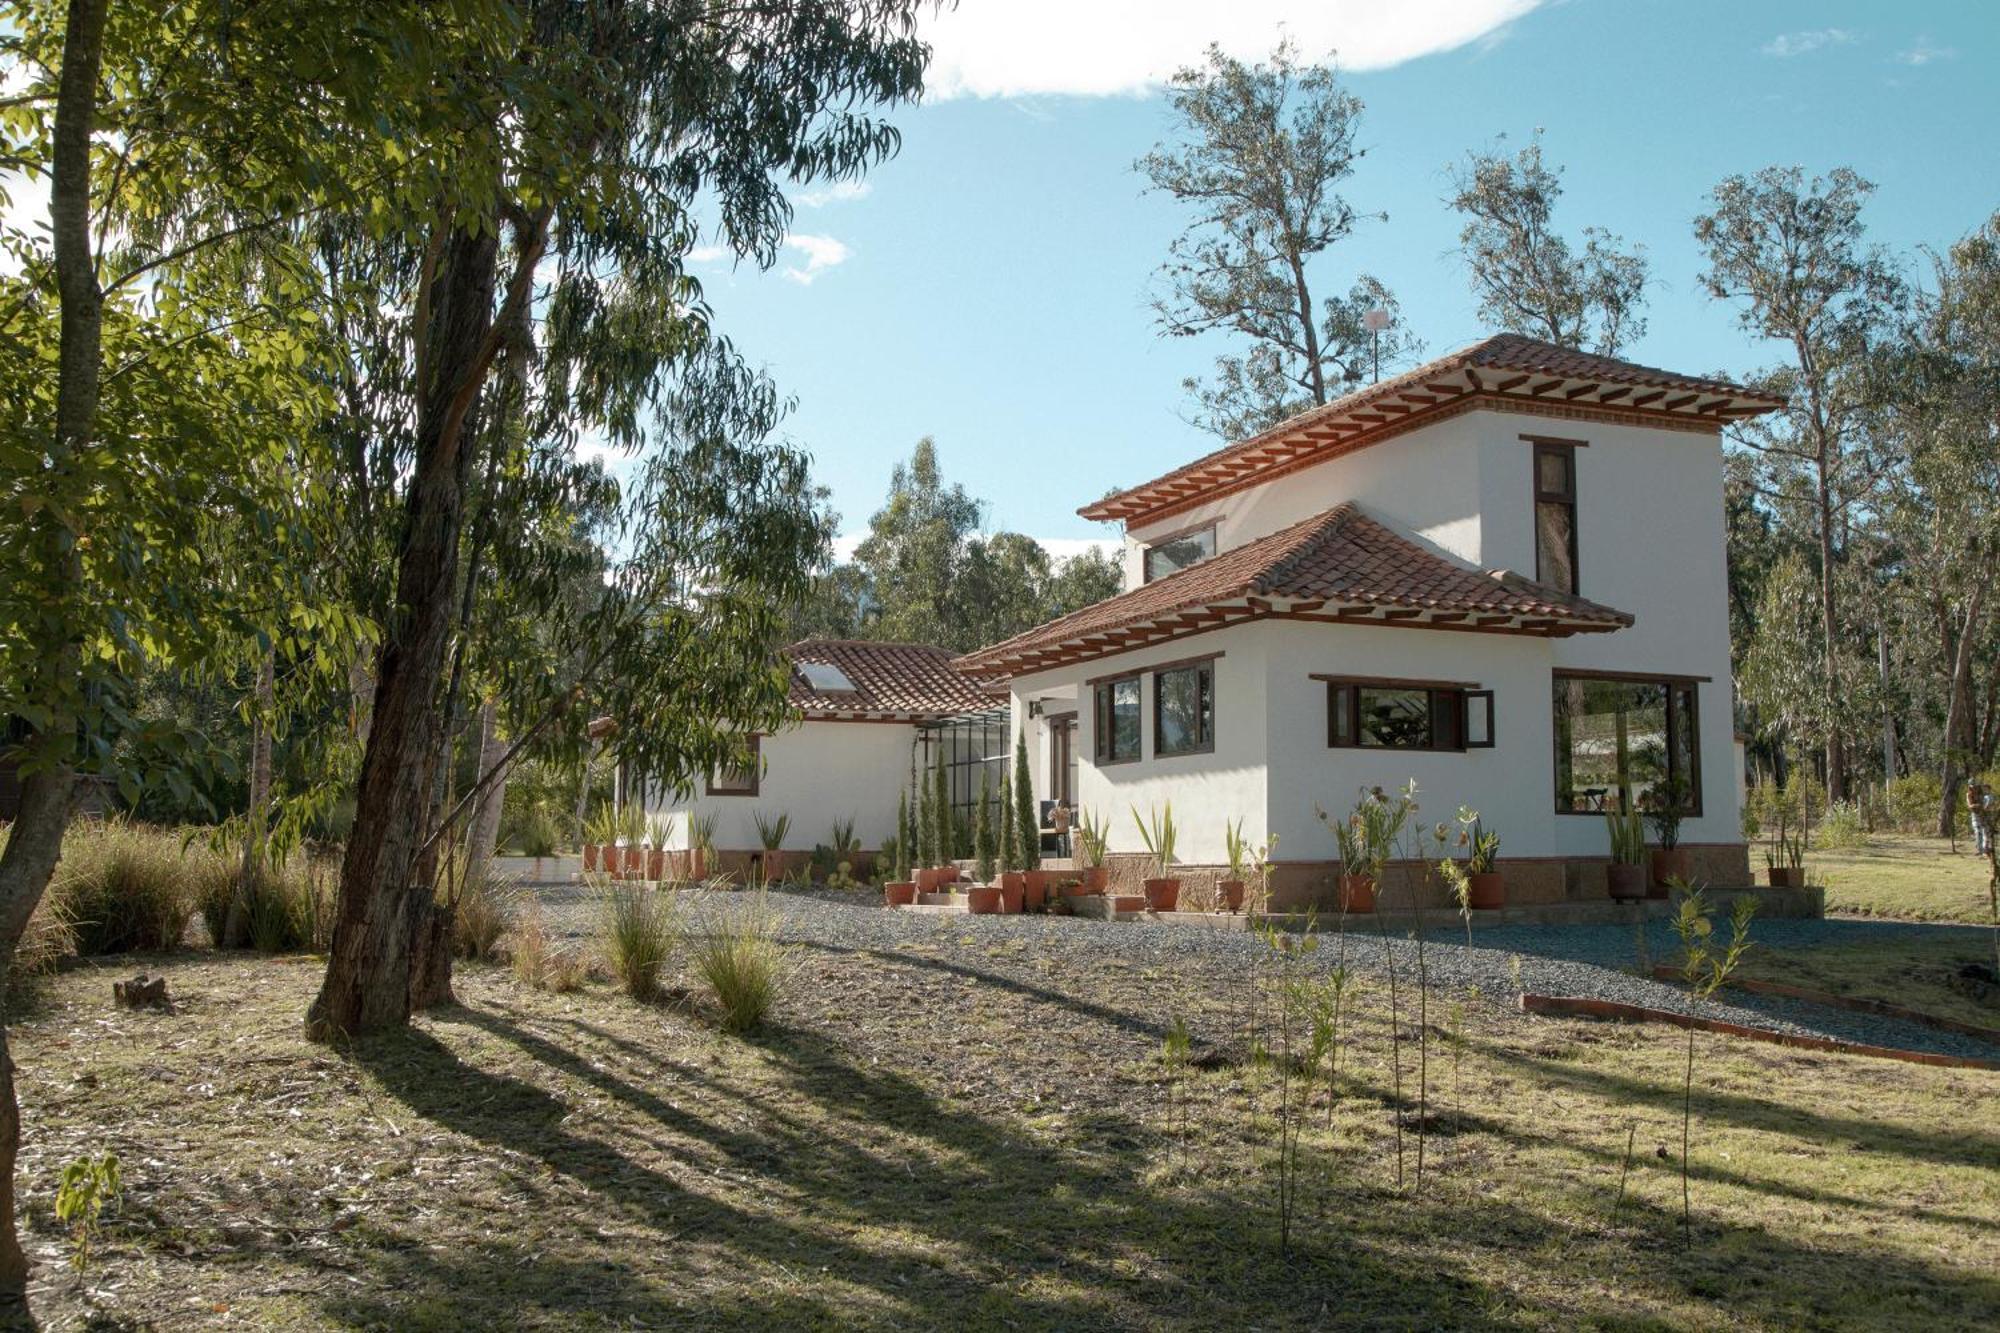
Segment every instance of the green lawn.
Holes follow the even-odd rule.
[[[1877,834],[1864,848],[1837,851],[1814,848],[1806,855],[1810,881],[1826,884],[1828,913],[1883,916],[1908,919],[1984,923],[1989,920],[1988,862],[1972,853],[1970,842],[1961,841],[1956,856],[1943,839],[1897,834]]]
[[[1912,932],[1852,945],[1833,945],[1791,952],[1753,949],[1742,958],[1742,976],[1811,988],[1837,995],[1888,1002],[1938,1017],[2000,1030],[2000,988],[1959,975],[1967,963],[1997,967],[1993,934],[1983,928]]]
[[[1307,1095],[1293,1246],[1277,1249],[1275,1069],[1243,1061],[1244,980],[1200,964],[1069,969],[1016,944],[989,947],[970,934],[888,951],[806,950],[773,1030],[752,1042],[722,1037],[696,1007],[643,1007],[598,984],[562,997],[528,989],[497,968],[467,968],[457,984],[463,1004],[349,1054],[303,1043],[299,1018],[320,976],[317,962],[186,955],[142,963],[166,975],[180,1005],[174,1015],[112,1011],[105,968],[65,973],[14,1032],[26,1129],[19,1178],[38,1306],[48,1327],[691,1328],[1217,1329],[1221,1328],[1987,1329],[2000,1302],[2000,1131],[1990,1114],[2000,1077],[1698,1037],[1692,1246],[1678,1232],[1682,1032],[1533,1019],[1493,1000],[1471,1007],[1461,1062],[1433,1043],[1422,1192],[1412,1122],[1398,1188],[1385,994],[1350,999],[1341,1096]],[[80,1278],[51,1212],[51,1184],[64,1162],[110,1148],[124,1159],[125,1194]],[[1174,1013],[1189,1018],[1200,1058],[1179,1111],[1158,1052]],[[1404,1043],[1404,1094],[1416,1101],[1416,1050]],[[1441,995],[1430,1021],[1452,1025]]]

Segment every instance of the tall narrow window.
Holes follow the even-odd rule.
[[[1536,580],[1544,584],[1568,593],[1578,592],[1578,571],[1575,476],[1575,444],[1538,441],[1534,443],[1535,497]]]
[[[1159,757],[1210,752],[1214,747],[1213,661],[1204,661],[1155,673],[1155,755]]]
[[[1140,757],[1141,733],[1141,679],[1135,675],[1097,684],[1094,688],[1094,758],[1099,765],[1132,761]]]

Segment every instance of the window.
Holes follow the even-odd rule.
[[[1335,748],[1453,751],[1493,747],[1493,692],[1455,683],[1321,677],[1328,685],[1328,746]]]
[[[1213,660],[1206,660],[1159,671],[1155,673],[1155,756],[1160,757],[1210,752],[1214,747]]]
[[[1213,557],[1216,552],[1216,528],[1212,525],[1157,542],[1147,547],[1144,554],[1144,582],[1150,582]]]
[[[713,795],[754,796],[758,794],[761,766],[760,737],[753,735],[748,738],[748,753],[734,760],[718,763],[710,774],[706,793]]]
[[[1536,581],[1568,593],[1578,592],[1578,566],[1576,516],[1575,467],[1576,442],[1534,441],[1536,569]]]
[[[1592,814],[1615,808],[1640,808],[1678,789],[1682,814],[1700,814],[1697,690],[1694,682],[1685,680],[1558,675],[1553,682],[1556,811]]]
[[[1135,675],[1099,683],[1094,688],[1095,761],[1100,765],[1133,761],[1140,757],[1141,733],[1141,679]]]

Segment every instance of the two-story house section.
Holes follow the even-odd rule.
[[[1781,404],[1738,386],[1502,334],[1366,388],[1080,510],[1126,528],[1126,592],[958,660],[961,670],[1008,685],[1015,725],[1032,737],[1043,799],[1061,798],[1109,819],[1114,851],[1140,850],[1132,815],[1171,802],[1182,831],[1181,860],[1200,867],[1223,861],[1225,828],[1237,819],[1252,842],[1278,835],[1273,903],[1292,906],[1322,897],[1336,848],[1314,807],[1345,812],[1363,787],[1420,784],[1427,821],[1471,807],[1500,835],[1510,901],[1533,902],[1603,894],[1607,805],[1679,790],[1697,876],[1724,885],[1750,883],[1734,770],[1721,426]]]

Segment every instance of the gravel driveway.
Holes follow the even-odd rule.
[[[1253,932],[1157,923],[1113,923],[1067,917],[918,914],[882,908],[879,891],[778,890],[768,896],[782,920],[781,937],[807,947],[862,952],[920,946],[974,969],[1021,979],[1031,967],[1039,976],[1053,958],[1073,980],[1082,983],[1104,966],[1155,968],[1223,980],[1243,973],[1270,948]],[[1510,1003],[1518,988],[1547,994],[1590,997],[1706,1016],[1777,1031],[1975,1058],[2000,1059],[2000,1046],[1912,1022],[1733,990],[1726,1002],[1699,1004],[1676,986],[1639,977],[1636,931],[1616,925],[1548,926],[1510,925],[1480,930],[1469,948],[1455,917],[1439,914],[1426,944],[1427,963],[1434,983]],[[1755,947],[1784,953],[1909,931],[1952,929],[1885,923],[1775,919],[1753,923]],[[596,932],[596,905],[585,888],[544,886],[533,889],[553,932],[580,938]],[[1345,953],[1349,965],[1373,976],[1385,975],[1384,944],[1368,927],[1350,924]],[[1667,922],[1654,921],[1646,941],[1653,962],[1672,962],[1679,950]],[[1405,937],[1388,943],[1401,979],[1415,977],[1416,945]],[[754,894],[715,894],[701,910],[741,911],[755,902]],[[1330,969],[1339,955],[1330,936],[1314,959]]]

